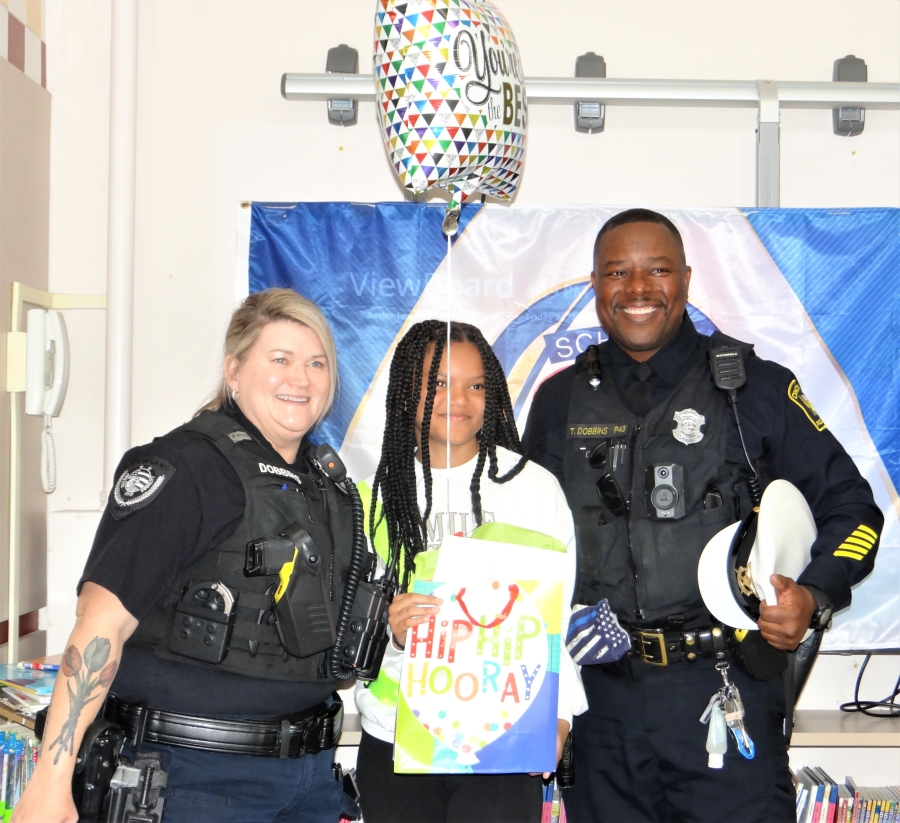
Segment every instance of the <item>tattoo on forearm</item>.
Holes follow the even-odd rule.
[[[99,687],[108,688],[114,680],[118,665],[117,661],[108,661],[111,645],[107,638],[96,637],[86,646],[83,656],[74,645],[70,645],[64,654],[60,669],[61,673],[69,679],[66,684],[69,700],[69,712],[57,738],[50,744],[49,749],[58,747],[53,761],[55,766],[63,752],[73,754],[74,738],[80,715],[85,706],[100,696],[92,693]],[[73,679],[76,686],[73,690]]]

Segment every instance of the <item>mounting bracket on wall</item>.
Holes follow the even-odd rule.
[[[532,77],[525,80],[528,105],[556,104],[573,106],[581,101],[601,100],[604,106],[706,107],[727,108],[758,108],[757,171],[757,206],[775,206],[779,204],[780,158],[779,147],[779,117],[781,108],[818,109],[857,109],[900,110],[900,83],[785,81],[761,80],[717,81],[667,80],[645,80],[583,77],[563,78]],[[374,76],[369,74],[284,74],[281,83],[282,94],[287,100],[322,101],[331,98],[349,99],[359,102],[374,102],[376,93]]]
[[[328,50],[326,62],[326,72],[344,74],[357,74],[359,70],[359,60],[358,51],[345,44],[341,44]],[[356,124],[358,119],[358,102],[353,99],[341,99],[327,99],[327,112],[328,120],[332,125],[351,126]]]
[[[864,129],[865,121],[865,108],[857,107],[843,107],[833,109],[833,133],[842,136],[855,136],[861,134]],[[848,55],[833,62],[833,80],[839,82],[854,82],[863,83],[867,82],[867,67],[865,61],[852,55]]]
[[[582,100],[575,103],[575,132],[591,134],[604,132],[605,124],[605,106],[600,100]],[[592,52],[588,52],[576,58],[575,77],[606,78],[606,64],[603,57]]]

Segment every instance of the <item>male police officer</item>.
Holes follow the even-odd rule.
[[[532,458],[555,473],[563,486],[576,523],[579,569],[575,603],[590,604],[605,596],[632,639],[633,653],[619,664],[583,667],[582,674],[591,709],[574,722],[576,782],[565,802],[571,820],[646,821],[698,820],[793,821],[795,812],[783,727],[785,704],[782,677],[758,680],[742,672],[728,652],[729,675],[740,690],[746,710],[745,725],[755,744],[755,759],[743,760],[731,744],[722,771],[707,768],[706,728],[697,721],[722,682],[714,667],[726,636],[702,604],[697,582],[697,561],[707,541],[723,527],[750,512],[754,472],[749,466],[725,394],[715,388],[710,373],[708,350],[721,345],[739,346],[744,351],[747,382],[738,395],[745,446],[763,485],[774,478],[788,479],[804,492],[819,528],[810,563],[797,581],[773,574],[779,605],[762,607],[758,624],[763,638],[775,649],[794,650],[808,627],[824,628],[832,611],[850,604],[850,587],[871,572],[882,518],[866,481],[806,400],[789,370],[752,355],[752,347],[724,337],[699,335],[685,311],[691,275],[679,232],[665,216],[636,208],[613,217],[600,229],[595,245],[592,278],[598,317],[611,341],[577,358],[575,365],[549,378],[536,394],[522,443]],[[678,478],[684,510],[665,511],[669,501],[651,496],[661,471]],[[867,536],[868,551],[839,551],[857,529]]]

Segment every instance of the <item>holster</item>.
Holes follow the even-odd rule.
[[[794,708],[799,699],[815,660],[824,634],[823,630],[816,630],[792,652],[786,654],[788,661],[788,665],[785,672],[785,730],[786,744],[790,745],[794,721]]]
[[[730,628],[727,632],[727,640],[728,648],[739,668],[751,678],[761,681],[768,681],[785,671],[788,667],[788,653],[772,646],[764,639],[759,631],[736,631]]]
[[[125,731],[118,725],[103,719],[95,719],[86,730],[76,760],[72,781],[72,793],[80,821],[104,820],[107,807],[111,780],[119,765],[122,749],[126,741]]]
[[[556,778],[557,786],[561,789],[568,789],[573,787],[575,783],[575,773],[574,750],[573,734],[571,729],[564,744],[561,757],[556,770]]]

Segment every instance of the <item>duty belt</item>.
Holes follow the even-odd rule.
[[[671,665],[683,659],[693,661],[700,657],[715,657],[726,650],[725,635],[720,625],[687,630],[678,630],[671,628],[648,628],[626,625],[622,627],[629,633],[632,644],[632,653],[638,656],[647,664],[661,666]]]
[[[233,720],[199,717],[147,708],[144,704],[127,704],[111,694],[107,697],[104,718],[122,727],[128,735],[127,745],[136,750],[145,741],[206,751],[269,757],[296,758],[335,747],[341,734],[343,711],[341,698],[334,693],[332,705],[322,704],[304,712],[282,718],[253,720]]]

